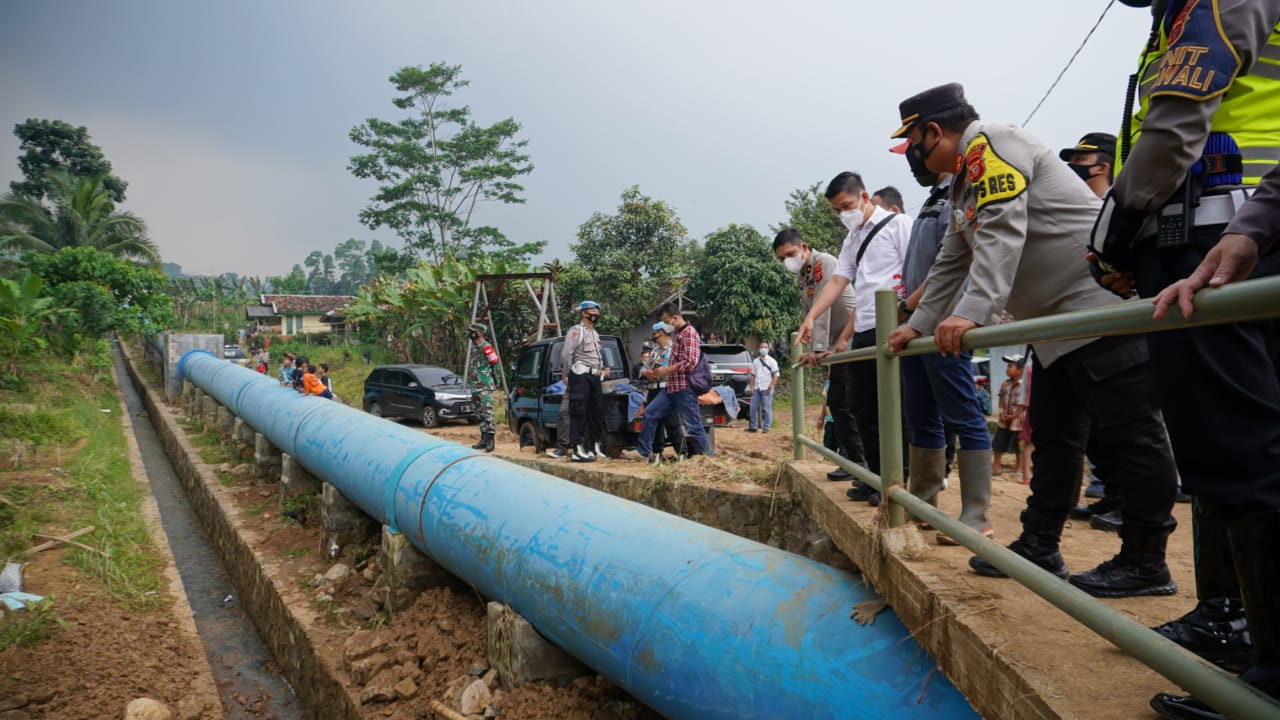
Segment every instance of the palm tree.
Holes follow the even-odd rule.
[[[116,256],[158,266],[160,261],[159,249],[147,236],[145,222],[133,212],[117,210],[101,176],[76,176],[62,169],[49,174],[52,185],[49,195],[50,207],[35,198],[10,192],[0,197],[0,249],[54,252],[64,247],[89,246]]]

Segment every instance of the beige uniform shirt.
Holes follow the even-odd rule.
[[[811,345],[812,352],[825,352],[832,351],[855,309],[855,299],[852,281],[844,289],[829,309],[815,320]],[[836,270],[839,261],[835,256],[812,249],[810,256],[810,262],[802,268],[797,278],[800,300],[807,314]]]
[[[1086,245],[1102,201],[1059,159],[1057,153],[1017,126],[976,121],[965,130],[950,193],[951,217],[940,253],[925,282],[925,292],[908,325],[923,334],[932,334],[940,321],[954,314],[982,325],[994,324],[1005,309],[1019,320],[1112,304],[1119,299],[1093,281],[1085,259]],[[1061,356],[1098,339],[1090,338],[1063,342],[1037,343],[1034,349],[1041,363],[1047,366]]]

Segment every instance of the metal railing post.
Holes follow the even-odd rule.
[[[799,359],[803,352],[803,347],[799,340],[799,333],[792,333],[791,338],[790,358],[792,365],[792,373],[791,377],[793,429],[792,433],[793,449],[793,458],[798,461],[804,459],[804,448],[798,439],[803,435],[805,427],[804,398],[805,394],[804,379],[804,370],[799,364]]]
[[[897,294],[892,290],[884,289],[875,292],[876,325],[876,357],[880,458],[880,476],[882,480],[883,502],[888,503],[889,527],[901,526],[905,520],[905,512],[903,506],[890,500],[890,494],[895,486],[901,486],[904,482],[901,391],[899,357],[889,354],[887,343],[889,334],[898,326]]]

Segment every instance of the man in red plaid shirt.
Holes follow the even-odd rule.
[[[699,336],[695,328],[684,320],[677,305],[667,301],[659,309],[662,321],[675,328],[669,364],[655,371],[655,380],[665,380],[667,384],[665,392],[661,393],[646,407],[641,433],[635,450],[624,451],[623,457],[649,462],[656,429],[662,420],[672,412],[678,412],[686,428],[690,454],[711,454],[694,392],[690,389],[689,377],[697,363],[701,352]]]

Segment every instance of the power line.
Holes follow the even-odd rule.
[[[1022,128],[1026,126],[1055,88],[1078,56],[1114,4],[1116,0],[1109,0],[1106,6],[1066,64],[1027,117],[1021,124]]]

